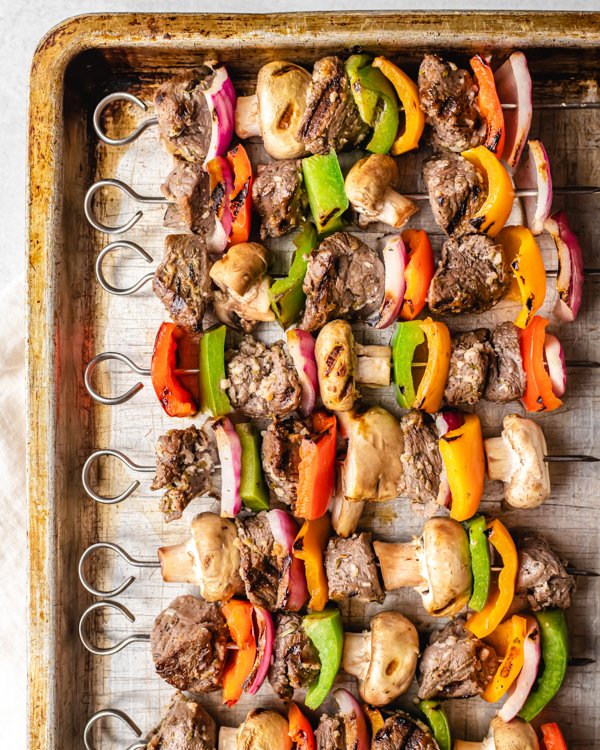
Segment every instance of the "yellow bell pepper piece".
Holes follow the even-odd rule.
[[[429,413],[436,413],[440,409],[448,377],[451,352],[451,339],[449,330],[444,323],[435,321],[430,318],[419,322],[421,329],[425,335],[427,343],[428,353],[427,363],[422,377],[418,387],[413,408],[421,409]]]
[[[484,203],[470,220],[471,225],[479,231],[494,237],[499,233],[506,223],[511,212],[514,200],[514,188],[510,177],[504,166],[492,152],[484,146],[478,146],[469,150],[463,151],[461,155],[477,168],[483,177],[487,193]]]
[[[293,555],[304,562],[307,585],[310,595],[308,606],[311,610],[322,611],[326,606],[328,599],[328,583],[325,570],[324,559],[325,550],[331,531],[331,523],[328,513],[320,517],[312,520],[306,520],[300,530],[294,542],[293,549]]]
[[[525,617],[515,615],[509,620],[501,624],[487,640],[503,658],[494,676],[482,694],[483,699],[491,703],[495,703],[507,692],[518,676],[523,666],[524,660],[524,647],[527,630],[527,621]]]
[[[420,107],[420,100],[417,86],[403,71],[385,57],[379,56],[373,60],[372,66],[379,69],[391,83],[395,89],[405,114],[405,125],[404,132],[395,139],[390,152],[396,156],[417,148],[425,125],[425,116]]]
[[[520,328],[526,328],[543,304],[546,296],[546,273],[541,253],[533,234],[529,229],[523,226],[510,226],[504,228],[497,236],[498,242],[502,245],[514,276],[513,283],[509,295],[511,299],[521,300],[522,308],[514,324]]]
[[[447,476],[452,498],[450,516],[455,520],[461,522],[470,518],[477,512],[483,493],[485,474],[485,458],[480,420],[476,414],[464,414],[464,424],[457,429],[448,431],[439,441],[439,449]]]

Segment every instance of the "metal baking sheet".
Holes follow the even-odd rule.
[[[65,23],[47,37],[38,50],[33,66],[30,117],[29,377],[30,638],[30,746],[35,749],[80,747],[83,724],[94,711],[110,706],[127,711],[145,732],[157,722],[173,690],[154,674],[148,644],[136,644],[111,657],[91,657],[77,638],[77,619],[91,600],[77,580],[77,560],[92,541],[115,541],[136,557],[154,558],[157,547],[182,539],[195,512],[218,507],[207,501],[193,501],[180,521],[165,525],[147,479],[133,496],[118,506],[99,506],[84,494],[80,479],[82,463],[94,448],[119,448],[140,463],[153,463],[153,444],[163,431],[182,424],[165,416],[149,384],[130,402],[114,408],[94,404],[83,388],[84,365],[99,351],[119,350],[148,367],[156,329],[166,315],[148,287],[131,298],[109,296],[96,282],[92,267],[99,250],[112,239],[89,228],[82,212],[84,191],[96,179],[116,176],[143,194],[156,195],[171,165],[152,128],[127,148],[101,145],[91,127],[91,114],[97,101],[109,91],[128,90],[149,102],[156,84],[175,71],[216,55],[227,64],[239,93],[251,93],[256,70],[267,60],[282,56],[307,65],[328,51],[345,55],[354,46],[392,56],[414,75],[424,50],[440,51],[461,62],[476,49],[502,56],[518,47],[526,51],[533,72],[535,100],[597,100],[599,15],[435,14],[371,14],[237,16],[89,15]],[[501,515],[507,526],[539,530],[577,567],[599,570],[597,502],[600,477],[594,465],[561,464],[552,466],[553,496],[542,508],[527,512],[501,508],[501,485],[488,485],[483,511]],[[550,156],[555,185],[600,183],[600,111],[543,111],[535,113],[531,134],[542,139]],[[599,453],[598,415],[600,378],[593,370],[572,371],[563,409],[537,418],[545,431],[550,453]],[[571,748],[591,748],[599,734],[600,667],[570,669],[561,692],[544,716],[562,724]],[[141,570],[135,583],[118,599],[137,617],[133,626],[117,615],[96,618],[91,636],[102,646],[132,632],[149,632],[154,617],[177,595],[194,588],[163,583],[157,570]],[[581,315],[574,324],[562,324],[552,317],[553,283],[542,312],[550,314],[552,330],[560,336],[568,358],[600,360],[598,278],[588,278]],[[597,657],[599,601],[595,580],[581,579],[568,618],[573,654]],[[424,524],[401,499],[369,507],[360,525],[381,538],[407,541]],[[554,206],[565,206],[581,242],[586,267],[600,267],[595,241],[599,227],[597,198],[559,196]],[[379,609],[400,609],[424,632],[433,625],[413,591],[388,595],[383,605],[342,604],[346,628],[360,630]],[[447,704],[454,736],[473,740],[483,738],[494,709],[477,699]],[[159,262],[164,236],[162,207],[144,207],[144,217],[124,238],[138,243]],[[220,724],[236,726],[252,705],[281,705],[265,685],[256,698],[245,696],[233,710],[220,707],[218,692],[202,701]],[[116,191],[106,191],[98,202],[97,214],[110,225],[132,214],[132,204]],[[102,588],[111,588],[127,571],[109,554],[94,557],[93,581]],[[127,284],[150,268],[131,252],[121,252],[109,278]],[[449,320],[452,329],[464,329],[512,318],[515,307],[503,302],[492,313]],[[104,463],[96,485],[103,494],[115,494],[128,479],[120,467],[113,461]],[[487,435],[497,434],[504,414],[521,406],[477,405]],[[113,367],[102,369],[102,387],[119,391],[135,382],[132,373]],[[114,132],[127,133],[143,113],[115,106],[109,113]],[[400,158],[404,190],[419,186],[420,155]],[[425,204],[409,225],[427,229],[437,252],[443,240]],[[270,244],[276,272],[286,268],[293,248],[289,237]],[[103,725],[103,747],[124,747],[131,737],[115,723]],[[365,392],[365,399],[398,413],[391,390]],[[356,325],[357,339],[386,344],[391,334]],[[353,227],[367,242],[380,247],[386,230],[365,232]],[[547,268],[557,267],[551,240],[541,239]],[[282,336],[276,325],[262,328],[258,337],[271,341]],[[250,146],[255,165],[264,155],[258,140]],[[415,690],[398,703],[410,708]],[[340,683],[353,689],[353,680],[341,676]]]

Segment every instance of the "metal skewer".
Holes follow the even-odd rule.
[[[148,569],[156,569],[160,568],[160,564],[157,558],[152,560],[146,559],[141,560],[133,557],[125,550],[118,545],[108,542],[98,542],[89,546],[81,556],[78,566],[78,574],[80,582],[88,592],[94,596],[102,598],[109,598],[117,596],[125,591],[137,578],[133,575],[128,577],[120,584],[113,589],[107,591],[101,590],[91,584],[88,579],[85,570],[85,566],[88,558],[98,550],[108,549],[114,552],[122,558],[127,564],[137,568]]]
[[[142,736],[142,731],[132,719],[125,713],[117,709],[110,708],[101,710],[92,715],[86,724],[83,735],[84,745],[87,750],[95,750],[92,740],[92,734],[95,724],[99,721],[105,718],[116,718],[128,727],[134,735],[138,738]],[[127,747],[126,750],[141,750],[146,747],[147,743],[143,739],[135,742]]]

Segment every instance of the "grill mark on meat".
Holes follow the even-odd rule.
[[[440,481],[443,471],[443,466],[439,448],[437,431],[433,425],[424,421],[423,413],[414,409],[400,419],[400,425],[404,439],[404,451],[401,457],[403,472],[400,492],[411,501],[411,508],[416,512],[423,515],[431,516],[439,509],[438,498],[440,491]]]
[[[310,434],[301,420],[292,418],[284,421],[277,419],[272,422],[264,433],[261,448],[261,458],[266,480],[269,487],[271,497],[290,505],[294,510],[297,497],[297,491],[300,457],[299,452],[302,439]]]
[[[272,661],[268,673],[268,679],[271,686],[278,696],[283,699],[291,699],[296,688],[306,687],[317,679],[320,669],[320,662],[318,653],[304,632],[302,622],[302,617],[294,613],[286,613],[275,616],[276,627],[274,648]]]
[[[438,746],[428,730],[423,724],[419,723],[403,712],[397,711],[387,718],[382,727],[373,735],[371,750],[438,750]]]
[[[282,236],[301,224],[304,218],[308,203],[302,172],[301,160],[282,160],[258,166],[256,175],[252,187],[252,195],[254,204],[261,217],[261,238]]]
[[[571,604],[571,595],[576,591],[576,578],[567,572],[565,564],[549,545],[545,538],[531,533],[520,539],[519,550],[519,563],[515,591],[518,596],[526,597],[533,612],[548,608],[556,608],[567,609]]]
[[[488,329],[481,328],[473,331],[469,331],[457,334],[452,339],[452,348],[448,378],[444,394],[445,402],[450,405],[476,404],[482,397],[487,377],[492,351],[488,338]]]
[[[423,176],[435,221],[446,234],[457,235],[473,231],[469,219],[479,207],[484,196],[482,179],[477,169],[461,155],[450,153],[445,153],[426,162],[423,167]]]
[[[325,554],[325,566],[329,589],[329,598],[335,601],[340,601],[350,598],[354,598],[365,603],[372,602],[382,602],[385,596],[379,580],[370,534],[363,532],[348,538],[343,538],[336,536],[331,537],[328,543]]]
[[[491,353],[487,386],[485,392],[485,399],[499,403],[506,403],[520,398],[524,395],[526,384],[526,376],[523,368],[519,340],[519,330],[511,321],[506,321],[495,328],[490,335]]]

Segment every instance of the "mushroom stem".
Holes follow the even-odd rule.
[[[223,726],[219,728],[218,745],[219,750],[236,750],[237,744],[237,728]]]
[[[371,648],[371,632],[363,633],[344,633],[344,641],[342,659],[342,667],[345,672],[353,675],[359,679],[364,680],[368,670],[370,662]]]
[[[417,206],[409,199],[397,192],[389,186],[385,191],[382,206],[379,213],[376,217],[376,221],[384,223],[393,227],[400,228],[406,224],[410,217],[418,211]]]
[[[364,346],[355,342],[354,348],[357,359],[356,376],[356,382],[366,385],[375,386],[389,386],[391,373],[391,347],[387,346],[373,345]]]
[[[417,555],[417,550],[415,542],[395,543],[389,543],[378,541],[373,541],[374,550],[379,562],[385,590],[390,591],[405,587],[419,587],[426,583],[421,571],[421,564]]]
[[[237,98],[235,113],[235,132],[240,139],[246,139],[255,136],[261,136],[261,128],[259,107],[257,94]]]
[[[158,557],[160,564],[162,577],[165,582],[199,584],[198,567],[198,553],[193,538],[189,538],[188,540],[182,543],[159,548],[158,553]]]
[[[364,501],[352,501],[345,497],[341,484],[341,480],[337,480],[339,489],[333,499],[331,511],[333,528],[338,536],[345,538],[349,537],[355,532],[361,517],[364,507]]]
[[[513,471],[513,459],[510,451],[502,437],[484,439],[484,448],[487,460],[487,466],[488,476],[490,480],[508,481]]]

